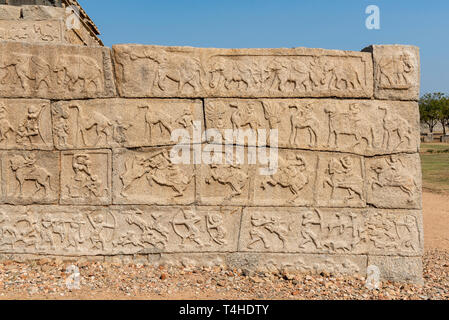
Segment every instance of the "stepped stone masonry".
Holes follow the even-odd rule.
[[[420,133],[417,93],[419,89],[419,49],[408,46],[374,46],[361,52],[314,49],[209,49],[131,45],[117,45],[112,48],[3,41],[0,45],[0,179],[0,255],[5,258],[31,259],[43,256],[82,257],[112,261],[144,261],[157,265],[223,265],[262,271],[323,272],[366,275],[368,265],[378,265],[383,279],[421,283],[422,279],[423,238],[421,168],[418,152]],[[227,129],[256,130],[258,140],[247,139],[239,143],[224,136]],[[258,156],[278,151],[277,170],[262,174],[267,166]],[[256,155],[257,161],[246,155],[239,164],[224,161],[237,159],[238,152]],[[181,131],[187,133],[187,140],[172,141],[171,135]],[[181,151],[187,153],[188,164],[174,161]],[[270,136],[276,128],[279,134],[278,149]],[[209,164],[205,159],[222,157],[222,162]],[[15,16],[14,9],[0,13]],[[261,129],[269,133],[263,137]]]

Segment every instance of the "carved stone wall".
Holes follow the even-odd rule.
[[[81,7],[76,0],[64,0],[53,3],[52,1],[6,1],[0,1],[0,41],[21,41],[31,43],[64,44],[72,44],[90,46],[103,46],[102,42],[98,36],[99,32],[96,26]],[[69,10],[70,5],[75,11]],[[73,19],[77,20],[76,24]]]
[[[358,52],[311,49],[208,49],[130,45],[120,45],[109,48],[0,42],[0,156],[2,187],[0,191],[0,256],[4,258],[29,259],[41,256],[86,257],[111,260],[137,259],[156,264],[211,265],[220,264],[263,271],[282,270],[352,274],[366,274],[368,265],[377,265],[385,279],[415,282],[422,281],[423,240],[420,160],[418,155],[420,134],[418,104],[420,66],[418,49],[410,46],[374,46]],[[267,176],[262,174],[263,163],[253,163],[247,156],[241,164],[208,164],[199,160],[207,154],[220,155],[223,145],[251,154],[273,151],[272,140],[268,138],[257,144],[249,140],[239,145],[227,139],[218,142],[207,128],[222,132],[228,129],[277,129],[279,138],[278,170]],[[183,142],[193,161],[186,164],[177,164],[171,156],[175,144],[170,135],[178,129],[186,129],[191,139]]]

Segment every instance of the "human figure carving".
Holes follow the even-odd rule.
[[[52,190],[51,187],[51,174],[45,169],[41,167],[36,165],[37,160],[35,154],[31,153],[30,154],[23,156],[18,155],[14,156],[10,159],[9,164],[11,169],[15,175],[17,182],[18,180],[19,187],[15,194],[18,193],[21,198],[24,196],[24,192],[23,188],[26,181],[33,181],[36,188],[32,196],[36,195],[44,187],[45,197],[46,199]]]
[[[339,149],[340,145],[338,139],[340,135],[346,135],[353,136],[355,140],[355,144],[350,147],[354,148],[364,140],[367,142],[367,148],[374,148],[374,132],[373,127],[362,118],[360,114],[361,110],[358,104],[354,103],[350,105],[348,112],[337,112],[334,106],[327,106],[324,111],[328,114],[329,126],[328,147],[334,146]]]
[[[403,192],[408,195],[411,199],[414,193],[417,188],[417,185],[415,180],[403,163],[400,158],[396,155],[392,155],[382,160],[380,160],[370,167],[375,172],[376,176],[372,179],[372,190],[375,186],[382,187],[380,188],[386,187],[399,188]]]
[[[92,244],[92,249],[105,250],[106,246],[109,241],[106,236],[105,231],[109,229],[111,230],[115,230],[117,226],[115,217],[113,213],[109,213],[113,219],[114,223],[110,224],[106,221],[106,217],[102,214],[97,214],[92,216],[93,213],[86,215],[92,227],[92,231],[89,238]]]
[[[362,201],[364,201],[363,182],[362,176],[355,171],[354,164],[354,160],[350,156],[346,156],[336,160],[334,157],[329,163],[329,165],[326,171],[328,178],[324,182],[324,186],[328,185],[332,188],[331,191],[331,200],[335,200],[335,194],[337,189],[342,189],[347,191],[349,195],[343,200],[346,204],[349,200],[353,200],[357,196]]]
[[[5,104],[0,103],[0,143],[3,142],[8,141],[9,134],[10,132],[14,133],[15,132],[10,122],[9,121],[7,116],[8,114],[4,105]]]
[[[294,203],[301,195],[300,191],[309,183],[309,179],[307,169],[307,164],[305,160],[302,156],[298,155],[294,156],[290,156],[286,160],[279,156],[279,166],[278,170],[274,175],[267,177],[262,181],[261,186],[262,189],[266,190],[268,185],[270,185],[274,187],[278,185],[284,188],[288,188],[294,196],[287,202]]]
[[[383,138],[382,147],[386,149],[390,149],[397,150],[401,145],[407,141],[409,148],[411,145],[411,138],[413,130],[408,121],[404,119],[398,115],[392,115],[387,108],[383,107],[379,107],[379,110],[383,110],[385,113],[383,120],[383,132],[384,130]],[[392,139],[395,134],[399,137],[399,142],[396,146],[392,146]]]
[[[290,145],[295,146],[299,146],[298,139],[298,131],[301,129],[307,129],[309,136],[309,147],[316,147],[318,143],[318,138],[317,131],[319,127],[319,122],[317,118],[313,114],[313,106],[309,104],[302,108],[295,105],[290,107],[291,110],[297,110],[292,113],[290,118],[291,126],[291,132],[289,141]]]
[[[172,221],[172,226],[174,231],[181,239],[181,244],[184,245],[187,240],[189,240],[195,243],[199,246],[204,246],[200,238],[200,231],[196,224],[200,223],[201,219],[196,213],[195,211],[190,209],[188,210],[181,209],[181,212],[174,217]],[[178,230],[178,226],[184,226],[184,232]]]
[[[242,194],[244,189],[248,182],[249,176],[240,165],[224,165],[210,164],[210,177],[205,179],[206,184],[211,184],[212,180],[217,182],[223,185],[228,185],[231,189],[231,195],[225,199],[230,200]]]
[[[313,227],[316,226],[319,228],[318,232],[322,233],[323,222],[322,215],[319,210],[315,209],[314,211],[307,211],[302,214],[301,231],[302,240],[299,245],[299,249],[304,249],[308,243],[313,243],[316,249],[321,249],[322,247],[320,240],[318,235],[314,232]]]
[[[19,125],[18,129],[16,133],[17,134],[16,139],[17,143],[25,147],[31,147],[40,142],[46,143],[41,133],[40,126],[40,120],[42,112],[46,105],[39,107],[33,105],[28,108],[26,117]]]
[[[218,214],[211,213],[207,215],[206,220],[207,230],[213,241],[220,245],[223,245],[227,243],[226,239],[227,233],[223,225],[224,224],[223,219],[223,217],[219,214]]]
[[[98,198],[102,196],[104,190],[100,190],[103,184],[101,180],[97,176],[92,173],[92,162],[90,156],[86,154],[74,154],[72,160],[72,167],[74,174],[72,178],[72,183],[65,186],[69,192],[70,197],[75,198],[89,198],[94,197]]]

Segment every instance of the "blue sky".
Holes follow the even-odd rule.
[[[146,44],[230,48],[303,47],[350,50],[358,51],[371,44],[407,44],[419,46],[421,51],[422,79],[421,95],[427,92],[441,91],[449,94],[449,0],[374,0],[370,1],[360,0],[182,0],[78,0],[97,25],[102,33],[101,38],[107,46],[122,43],[137,43]],[[365,8],[372,3],[380,8],[381,30],[368,30],[365,26]]]

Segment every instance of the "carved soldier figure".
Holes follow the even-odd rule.
[[[264,229],[267,225],[272,223],[272,221],[265,216],[261,216],[260,214],[256,214],[251,217],[251,221],[252,227],[250,231],[250,236],[252,241],[248,244],[247,248],[252,249],[255,243],[262,242],[266,250],[270,248],[266,234],[264,233],[262,229]]]
[[[36,143],[40,141],[44,142],[43,138],[40,132],[40,115],[45,105],[40,108],[36,106],[29,106],[27,116],[20,124],[17,133],[17,143],[26,146],[24,147],[32,146]]]
[[[172,224],[174,230],[176,234],[182,238],[182,244],[184,244],[186,240],[190,240],[196,243],[200,246],[204,246],[203,245],[200,239],[200,231],[196,225],[202,220],[193,210],[181,210],[183,214],[174,217]],[[184,226],[187,231],[186,233],[182,233],[178,231],[177,226]]]
[[[132,124],[127,124],[123,122],[121,117],[117,115],[117,118],[113,125],[113,137],[114,141],[121,145],[127,142],[127,138],[126,133],[128,129],[132,127]]]
[[[104,233],[105,230],[110,229],[114,230],[116,227],[115,223],[112,225],[107,223],[106,218],[102,214],[98,214],[93,217],[88,213],[87,217],[93,229],[89,239],[91,240],[92,245],[92,249],[104,250],[106,246],[107,241],[106,236]],[[111,213],[111,215],[115,221],[115,216]]]
[[[213,240],[215,242],[220,245],[222,245],[226,244],[226,240],[225,239],[227,234],[225,229],[223,225],[223,218],[221,215],[217,214],[209,214],[207,217],[207,228],[208,232]],[[212,231],[215,230],[215,232]]]
[[[302,217],[301,232],[301,236],[303,237],[303,241],[300,243],[299,248],[304,249],[305,245],[311,242],[315,245],[316,249],[321,249],[322,247],[318,238],[318,235],[311,229],[315,226],[319,226],[321,232],[322,226],[322,218],[321,213],[316,209],[315,212],[311,211],[306,211],[308,212],[303,213]]]
[[[8,120],[7,116],[7,112],[5,106],[2,104],[0,104],[0,142],[7,141],[9,132],[14,132],[12,126]]]
[[[77,252],[79,249],[79,245],[85,242],[84,241],[81,231],[82,226],[85,224],[81,215],[79,215],[70,221],[68,221],[67,243],[65,249],[69,249],[70,247],[74,247]]]

